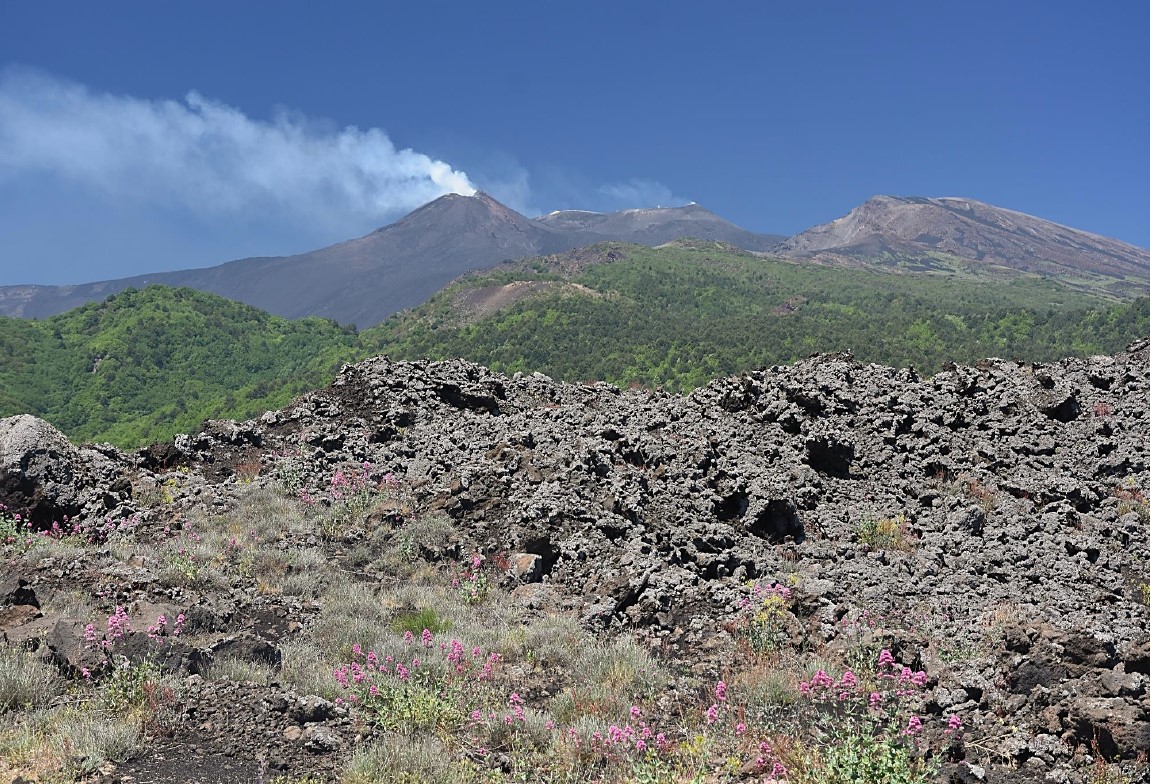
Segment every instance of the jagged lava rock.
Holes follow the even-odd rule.
[[[238,486],[229,466],[256,459],[269,466],[291,454],[302,485],[322,489],[337,468],[371,466],[401,481],[415,511],[448,515],[457,541],[423,557],[456,557],[469,552],[508,556],[510,585],[609,633],[622,629],[718,674],[731,645],[730,629],[750,580],[791,582],[796,596],[789,622],[792,639],[833,654],[856,645],[889,645],[931,674],[927,713],[959,713],[972,734],[988,738],[989,752],[1013,765],[1054,770],[1099,743],[1128,760],[1147,750],[1147,599],[1148,345],[1144,341],[1122,354],[1033,366],[994,358],[972,367],[952,366],[928,379],[913,370],[860,364],[849,355],[831,355],[718,380],[687,396],[594,385],[560,384],[540,374],[505,376],[468,362],[393,362],[381,357],[344,367],[331,385],[250,423],[215,423],[175,444],[195,489],[173,502],[224,507]],[[264,471],[252,483],[273,483],[275,471]],[[1005,721],[1019,730],[1008,737],[998,731]],[[859,640],[861,613],[872,619]],[[878,543],[875,531],[886,530],[892,540]]]

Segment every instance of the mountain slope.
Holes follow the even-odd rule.
[[[609,238],[654,245],[691,234],[719,239],[756,250],[774,243],[775,236],[748,233],[697,206],[605,214],[598,225],[585,227],[562,221],[529,219],[481,192],[472,197],[448,194],[412,212],[400,220],[363,237],[307,253],[285,257],[248,258],[205,269],[175,271],[72,286],[0,286],[0,315],[30,318],[44,318],[124,290],[156,284],[192,288],[236,300],[287,318],[316,316],[368,327],[403,309],[415,307],[459,275],[504,261],[561,251]]]
[[[654,249],[608,242],[463,278],[416,310],[402,313],[360,335],[366,347],[394,358],[463,357],[505,372],[541,372],[566,381],[607,380],[621,385],[634,382],[684,391],[715,377],[799,359],[813,353],[851,351],[863,361],[933,370],[946,361],[972,362],[991,355],[1040,361],[1056,357],[1114,352],[1147,333],[1147,300],[1117,301],[1071,290],[1037,276],[979,281],[953,276],[897,275],[865,268],[828,271],[825,267],[764,258],[717,244],[682,241]]]
[[[922,272],[972,272],[1008,277],[1020,274],[1041,274],[1078,289],[1117,296],[1146,296],[1148,289],[1148,251],[1131,245],[969,199],[876,196],[835,221],[812,228],[784,242],[774,250],[780,255],[828,264],[852,266],[868,264]]]
[[[188,287],[236,300],[288,318],[318,316],[344,323],[372,324],[399,310],[417,305],[457,275],[510,258],[549,252],[572,246],[577,241],[536,224],[483,194],[471,197],[448,195],[429,203],[399,221],[363,237],[295,256],[241,259],[211,268],[142,275],[119,280],[64,287],[7,287],[0,289],[0,313],[38,318],[129,288],[140,288],[154,284]]]
[[[653,246],[688,237],[726,242],[743,249],[757,251],[768,251],[786,238],[782,235],[758,234],[743,229],[698,205],[693,203],[682,207],[645,209],[631,209],[610,213],[600,213],[576,210],[557,211],[536,219],[538,223],[557,229],[582,232],[596,236],[599,240],[613,240]]]

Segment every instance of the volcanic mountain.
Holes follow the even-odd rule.
[[[155,284],[185,286],[227,297],[288,318],[317,316],[363,327],[374,325],[398,311],[418,305],[457,276],[507,260],[553,253],[608,239],[654,245],[687,236],[720,239],[753,251],[777,244],[780,236],[755,234],[739,228],[699,206],[625,211],[621,213],[556,213],[533,221],[483,193],[472,196],[446,194],[393,223],[357,239],[295,256],[246,258],[209,268],[158,273],[72,286],[0,286],[0,315],[34,318],[47,317],[124,290]],[[583,216],[581,221],[559,217],[572,214]]]
[[[43,318],[122,291],[154,284],[189,287],[219,295],[289,318],[316,316],[362,327],[374,326],[396,312],[417,306],[458,276],[505,261],[554,253],[609,240],[654,246],[685,237],[724,241],[742,249],[831,266],[866,266],[898,272],[1009,278],[1039,274],[1081,291],[1115,297],[1143,296],[1148,291],[1148,252],[1130,245],[968,199],[876,196],[841,218],[780,242],[783,237],[746,231],[698,205],[601,213],[570,210],[530,219],[481,192],[474,196],[446,195],[361,238],[294,256],[246,258],[209,268],[157,273],[72,286],[0,286],[0,316]]]
[[[977,273],[1011,277],[1023,274],[1036,274],[1055,279],[1072,288],[1115,296],[1139,296],[1148,293],[1149,251],[1118,241],[970,199],[875,196],[843,217],[800,233],[773,249],[777,255],[839,266],[881,266],[909,272]]]

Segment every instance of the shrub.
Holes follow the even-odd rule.
[[[416,738],[388,735],[383,740],[355,751],[346,767],[341,780],[342,784],[466,784],[482,780],[473,766],[467,762],[453,761],[442,743],[432,738]]]
[[[753,652],[760,655],[777,651],[787,642],[789,635],[789,619],[792,593],[789,587],[774,583],[769,585],[752,582],[750,596],[744,597],[740,603],[740,626],[736,632],[746,641]]]
[[[418,634],[427,629],[434,633],[440,633],[449,630],[452,625],[450,621],[440,616],[434,608],[424,608],[417,611],[402,612],[395,617],[390,624],[390,628],[396,632],[402,634],[406,631]]]
[[[863,782],[890,784],[927,784],[934,776],[935,770],[921,759],[917,759],[903,743],[889,737],[877,736],[865,728],[850,727],[835,736],[831,742],[810,752],[800,779],[805,784],[856,784]]]
[[[139,718],[131,715],[126,716],[88,708],[69,708],[55,714],[52,719],[49,745],[61,760],[65,770],[75,775],[84,776],[94,773],[108,761],[124,762],[138,752],[143,738],[142,726]]]
[[[893,518],[886,518],[875,520],[869,519],[864,521],[859,527],[857,533],[860,542],[873,549],[908,551],[914,550],[918,544],[918,540],[911,531],[908,518],[901,514]]]

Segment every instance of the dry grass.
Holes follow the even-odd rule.
[[[216,656],[203,674],[206,679],[214,681],[229,681],[239,683],[253,683],[261,685],[267,685],[276,679],[276,669],[266,663],[250,661],[231,656]]]
[[[53,666],[42,661],[30,653],[3,645],[0,649],[0,713],[15,709],[43,705],[64,692],[66,684]]]
[[[88,776],[99,770],[107,763],[127,760],[139,751],[143,738],[141,719],[138,715],[122,715],[101,710],[85,705],[72,705],[59,708],[33,710],[22,714],[19,720],[0,730],[0,773],[6,768],[39,782],[65,782]]]
[[[342,784],[466,784],[480,781],[477,771],[471,765],[453,760],[454,755],[436,738],[390,735],[368,747],[357,749],[346,767],[341,780]]]
[[[280,645],[280,649],[282,658],[278,678],[286,686],[303,695],[316,695],[329,699],[334,699],[342,694],[331,674],[333,663],[327,659],[319,646],[310,640],[302,638],[288,639]]]
[[[526,627],[525,646],[530,653],[533,662],[544,668],[559,668],[570,670],[579,658],[581,645],[585,644],[585,633],[576,621],[569,616],[552,614],[533,621]]]

